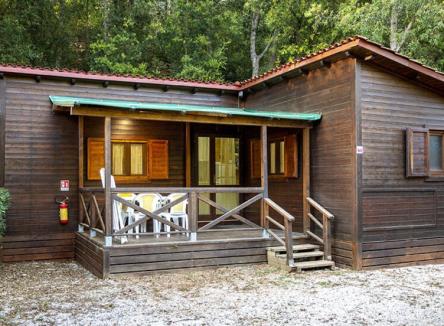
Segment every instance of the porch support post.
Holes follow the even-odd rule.
[[[308,215],[310,212],[310,206],[307,200],[307,197],[310,197],[310,128],[303,128],[303,147],[302,158],[303,162],[302,164],[303,176],[302,180],[303,184],[303,229],[304,233],[310,229],[310,220]]]
[[[83,206],[81,206],[81,201],[80,188],[83,188],[84,184],[84,117],[79,115],[78,124],[78,157],[79,161],[78,180],[78,193],[79,191],[78,200],[78,231],[83,233],[84,229],[80,224],[84,222],[84,215]]]
[[[185,126],[185,180],[186,178],[185,183],[186,187],[191,187],[191,146],[190,123],[186,121]]]
[[[269,213],[268,212],[268,207],[265,203],[265,198],[268,198],[269,194],[268,193],[268,153],[267,126],[262,124],[261,129],[261,186],[263,189],[263,198],[261,202],[261,226],[264,228],[263,233],[263,237],[269,237],[268,232],[264,229],[268,229],[269,223],[266,217]]]
[[[105,153],[105,246],[110,246],[112,243],[112,209],[111,186],[111,132],[112,134],[111,125],[111,117],[105,117],[104,127]]]

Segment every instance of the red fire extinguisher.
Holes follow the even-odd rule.
[[[60,224],[64,225],[68,224],[68,206],[69,198],[67,197],[61,201],[57,201],[57,198],[56,201],[59,206],[59,220]]]

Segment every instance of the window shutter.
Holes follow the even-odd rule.
[[[429,165],[429,156],[428,149],[429,133],[428,129],[416,129],[408,128],[406,131],[406,177],[423,177],[428,175]]]
[[[149,170],[148,174],[150,179],[168,179],[169,175],[168,173],[169,171],[168,145],[168,140],[150,140],[149,145],[148,158]]]
[[[104,140],[95,138],[88,138],[87,152],[88,166],[88,170],[87,172],[88,180],[100,180],[100,172],[99,174],[100,169],[104,167]]]
[[[251,139],[250,142],[250,177],[254,179],[255,178],[260,178],[261,176],[261,143],[260,139]]]
[[[297,139],[295,134],[284,137],[286,138],[285,139],[285,175],[286,177],[297,178],[298,176],[298,148]]]

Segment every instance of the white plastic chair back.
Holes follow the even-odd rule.
[[[170,208],[170,212],[171,214],[180,215],[187,214],[187,205],[188,201],[186,198],[185,200]],[[186,194],[182,193],[173,193],[169,195],[168,194],[167,198],[169,202],[172,202],[184,196]]]
[[[152,212],[161,207],[162,202],[162,198],[159,194],[155,193],[143,193],[136,196],[135,201],[137,201],[141,207],[150,212]]]

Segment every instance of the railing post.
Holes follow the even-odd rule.
[[[310,212],[310,205],[307,200],[307,197],[310,197],[310,128],[303,128],[303,140],[302,167],[303,177],[302,175],[303,191],[303,232],[310,231],[310,220],[308,216]]]
[[[331,228],[330,221],[327,215],[323,213],[323,232],[324,252],[324,259],[327,260],[332,260],[331,253]]]
[[[105,190],[105,246],[111,246],[112,242],[112,213],[113,215],[112,209],[113,203],[111,191],[111,136],[112,132],[111,121],[111,117],[105,117],[104,128],[104,133],[105,137],[104,141],[105,153]]]
[[[78,224],[79,222],[78,229],[79,232],[84,232],[84,227],[80,224],[84,222],[84,209],[82,203],[82,196],[81,189],[84,185],[84,117],[79,115],[78,122],[78,149],[79,161],[78,168],[79,166],[78,175],[78,190],[79,194],[78,199],[78,211],[79,215]]]
[[[293,247],[292,228],[292,221],[290,221],[286,218],[284,216],[284,223],[285,231],[284,229],[285,235],[285,240],[286,254],[287,262],[288,266],[293,267],[294,265]]]
[[[264,228],[262,236],[268,239],[269,235],[267,231],[266,231],[269,227],[268,219],[265,217],[269,215],[268,208],[265,202],[265,198],[268,198],[269,194],[268,193],[268,142],[267,133],[268,133],[266,125],[262,125],[261,128],[261,186],[263,189],[263,197],[261,201],[261,226]]]
[[[190,199],[189,211],[190,215],[189,227],[190,231],[190,240],[192,241],[196,241],[197,239],[198,219],[198,200],[197,193],[193,191],[189,193]]]

